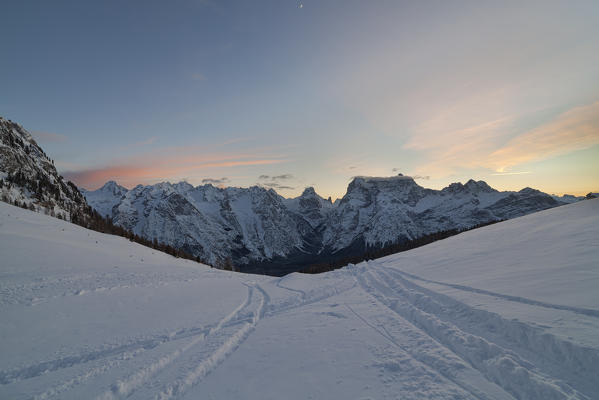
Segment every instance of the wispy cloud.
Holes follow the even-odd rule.
[[[477,168],[485,166],[488,155],[496,149],[497,144],[514,121],[515,117],[505,117],[499,119],[456,130],[441,133],[425,131],[413,137],[404,147],[410,149],[422,151],[429,160],[415,169],[419,172],[430,173],[443,176],[454,172],[460,168]]]
[[[35,137],[33,138],[37,139],[42,142],[63,142],[67,140],[68,139],[66,135],[61,134],[48,132],[38,131],[32,131],[31,134]]]
[[[461,129],[446,132],[426,131],[412,137],[403,147],[414,150],[421,151],[427,160],[417,167],[417,171],[446,176],[461,169],[487,168],[500,173],[512,172],[509,169],[525,163],[544,159],[576,150],[586,148],[599,143],[599,102],[574,108],[533,129],[514,136],[515,126],[522,115],[507,116]]]
[[[286,157],[279,155],[266,155],[258,153],[222,154],[192,154],[192,149],[185,150],[177,149],[164,149],[160,151],[135,157],[126,161],[116,162],[109,166],[77,170],[72,170],[62,173],[66,178],[88,189],[92,189],[100,186],[108,180],[113,179],[126,186],[131,187],[140,183],[148,184],[164,180],[173,181],[211,171],[218,171],[230,168],[278,164],[286,161]]]
[[[415,174],[417,175],[407,175],[407,177],[409,177],[415,180],[430,180],[430,176],[426,175],[419,175]],[[397,172],[402,170],[399,168],[394,168],[393,167],[392,172]]]
[[[200,181],[204,184],[212,184],[217,186],[221,186],[226,184],[230,182],[230,179],[226,177],[223,177],[221,178],[216,179],[212,178],[205,178]]]
[[[531,161],[539,160],[585,148],[599,144],[599,101],[589,105],[574,108],[560,115],[553,120],[511,140],[499,149],[490,154],[489,159],[490,166],[498,172],[506,172],[506,169]]]
[[[264,186],[275,189],[282,190],[295,190],[295,187],[292,187],[287,185],[283,185],[276,182],[265,182],[267,183],[262,183],[262,186]]]
[[[292,179],[294,178],[292,174],[281,174],[283,175],[279,175],[271,177],[272,180],[287,180]]]
[[[283,174],[274,176],[266,175],[261,175],[257,178],[260,180],[269,180],[274,181],[285,180],[294,179],[294,177],[292,174],[286,173],[288,174]]]
[[[197,72],[195,73],[193,73],[191,77],[193,81],[204,81],[206,80],[206,76],[204,74]]]
[[[519,175],[529,174],[533,173],[530,171],[522,171],[520,172],[501,172],[490,174],[493,176],[502,176]]]
[[[286,173],[287,174],[275,175],[274,176],[261,174],[258,178],[259,182],[256,184],[262,186],[279,190],[295,190],[296,188],[291,186],[288,184],[279,183],[283,181],[295,180],[295,178],[292,174]]]

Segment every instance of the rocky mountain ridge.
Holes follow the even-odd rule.
[[[82,215],[89,211],[85,199],[75,185],[58,174],[53,162],[40,147],[29,133],[18,124],[0,117],[0,194],[3,201],[18,204],[33,209],[39,209],[50,214],[69,220],[74,215]]]
[[[352,180],[345,195],[334,203],[319,196],[312,188],[308,188],[297,198],[287,199],[277,194],[274,190],[256,186],[248,188],[218,188],[208,184],[195,187],[185,182],[174,184],[164,182],[147,186],[139,185],[129,190],[111,181],[96,191],[82,191],[90,205],[113,220],[117,224],[151,240],[155,238],[203,258],[217,265],[227,258],[243,270],[269,272],[276,269],[295,270],[316,260],[359,254],[369,248],[375,248],[412,239],[443,230],[462,229],[498,220],[508,219],[564,204],[551,196],[534,189],[526,188],[516,192],[499,192],[482,181],[469,180],[466,184],[454,183],[441,190],[422,188],[411,177],[400,175],[392,177],[357,177]]]

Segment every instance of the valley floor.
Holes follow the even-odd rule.
[[[170,256],[114,236],[101,234],[52,218],[0,203],[0,399],[118,399],[545,399],[599,399],[599,199],[552,209],[465,233],[414,250],[319,275],[292,274],[281,278],[225,272]]]

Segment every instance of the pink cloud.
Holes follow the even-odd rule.
[[[64,176],[78,185],[87,189],[94,189],[99,187],[109,180],[115,180],[127,187],[132,187],[141,183],[146,184],[166,180],[179,180],[184,176],[188,176],[203,170],[223,168],[230,168],[246,166],[268,165],[281,163],[287,161],[282,157],[260,157],[245,155],[226,155],[192,156],[187,155],[175,156],[145,155],[127,163],[111,166],[64,172]]]

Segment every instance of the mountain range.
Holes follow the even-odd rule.
[[[349,185],[346,194],[334,203],[319,196],[312,187],[306,188],[299,197],[288,199],[277,194],[274,190],[256,186],[247,188],[219,188],[208,184],[195,187],[185,182],[174,184],[164,182],[153,185],[139,185],[129,191],[112,180],[96,191],[81,190],[90,205],[115,223],[143,237],[169,244],[217,265],[230,258],[233,264],[245,271],[276,273],[288,272],[317,261],[357,255],[368,249],[379,248],[395,243],[408,241],[428,234],[451,229],[464,229],[484,223],[512,218],[561,205],[565,203],[535,189],[526,188],[516,192],[495,190],[484,182],[471,180],[464,184],[454,183],[441,190],[423,188],[410,177],[401,175],[390,177],[355,177]]]
[[[278,274],[299,270],[312,263],[358,255],[367,250],[408,241],[436,232],[454,229],[464,229],[489,222],[512,218],[579,200],[573,196],[555,197],[528,187],[517,192],[495,190],[483,181],[470,180],[464,184],[454,183],[441,190],[428,189],[419,185],[410,177],[400,174],[392,177],[354,177],[344,196],[334,202],[320,196],[310,186],[297,198],[284,198],[273,190],[258,186],[246,188],[219,188],[210,184],[194,186],[186,182],[141,185],[128,189],[112,181],[93,191],[80,189],[60,176],[52,162],[27,131],[14,122],[0,118],[0,190],[5,201],[22,203],[30,208],[40,208],[69,220],[81,213],[89,212],[89,206],[118,225],[144,238],[178,248],[216,266],[231,264],[244,271]]]

